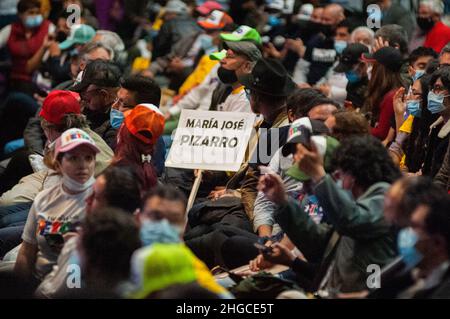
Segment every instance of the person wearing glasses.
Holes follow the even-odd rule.
[[[434,177],[438,172],[442,165],[449,142],[450,130],[450,66],[443,66],[433,73],[430,85],[430,91],[427,98],[428,102],[427,109],[433,114],[439,115],[438,119],[430,125],[429,136],[426,144],[425,157],[422,169],[422,174]]]
[[[119,129],[123,122],[125,117],[129,114],[134,107],[140,104],[148,103],[159,107],[161,98],[161,89],[152,79],[139,75],[132,75],[122,79],[120,83],[120,87],[117,93],[116,99],[112,105],[110,113],[110,124],[115,129]],[[163,137],[159,137],[156,143],[151,162],[156,170],[158,176],[161,176],[165,168],[166,144]]]
[[[110,147],[114,150],[116,145],[116,138],[117,130],[112,127],[110,121],[110,113],[112,105],[116,99],[119,86],[119,82],[121,75],[120,69],[112,63],[100,60],[94,60],[88,64],[83,72],[81,81],[70,89],[80,94],[81,100],[82,111],[90,123],[90,128],[100,135]]]

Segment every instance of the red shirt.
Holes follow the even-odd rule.
[[[25,35],[25,28],[20,21],[12,24],[10,36],[8,40],[8,49],[11,56],[12,64],[11,74],[10,75],[11,79],[30,82],[32,78],[32,74],[27,73],[26,68],[27,62],[39,49],[42,45],[49,29],[50,23],[48,20],[44,20],[41,25],[33,30],[31,37],[27,39]]]
[[[441,53],[440,52],[445,45],[449,42],[450,42],[450,27],[439,21],[434,26],[428,33],[425,40],[424,45],[424,47],[428,47],[434,49],[437,53]]]
[[[394,115],[393,102],[393,97],[395,93],[398,88],[396,88],[386,93],[381,102],[379,106],[379,116],[377,124],[374,128],[371,128],[371,134],[381,140],[384,140],[387,136],[389,132],[391,125],[391,120]]]

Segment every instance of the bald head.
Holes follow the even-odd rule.
[[[323,24],[335,26],[339,24],[341,21],[345,19],[344,10],[342,6],[338,4],[328,4],[324,9],[322,15],[322,22]]]

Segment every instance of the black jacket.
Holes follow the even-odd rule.
[[[164,23],[161,28],[159,32],[157,37],[155,38],[153,54],[153,60],[156,60],[156,58],[164,56],[170,53],[172,47],[181,39],[201,30],[194,19],[188,16],[180,16]]]
[[[411,287],[415,284],[411,271],[400,271],[390,279],[385,281],[381,280],[381,288],[373,291],[368,297],[370,299],[392,299],[399,298],[403,292]],[[412,299],[450,299],[450,267],[446,272],[443,278],[439,284],[429,289],[419,290],[413,295]]]

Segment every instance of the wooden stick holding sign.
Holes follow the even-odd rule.
[[[196,176],[195,181],[194,181],[188,201],[186,209],[186,213],[188,213],[192,207],[197,195],[200,185],[202,181],[203,174],[203,170],[200,169],[195,171],[197,172]]]

